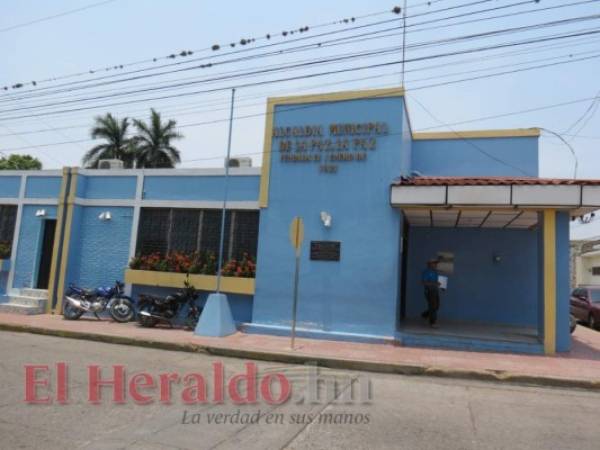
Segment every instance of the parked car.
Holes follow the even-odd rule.
[[[590,328],[595,329],[600,325],[600,286],[582,286],[573,290],[570,299],[570,313],[579,321],[586,323]]]

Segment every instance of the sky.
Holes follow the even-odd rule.
[[[189,63],[160,69],[156,66],[205,56],[216,62],[233,58],[218,55],[231,50],[227,45],[243,38],[261,38],[244,49],[284,41],[276,49],[302,44],[284,43],[294,38],[277,36],[280,32],[309,26],[309,31],[293,36],[302,37],[398,18],[391,11],[397,3],[382,0],[292,1],[256,0],[251,2],[179,0],[115,0],[70,14],[20,27],[28,22],[95,4],[94,0],[5,0],[0,17],[0,86],[38,81],[37,86],[0,92],[0,150],[37,155],[47,169],[80,164],[83,153],[95,144],[88,135],[95,116],[109,112],[121,117],[147,118],[153,106],[167,119],[176,119],[184,138],[176,143],[182,154],[182,167],[222,167],[227,143],[227,121],[231,87],[260,80],[295,77],[317,72],[395,61],[401,57],[402,34],[395,30],[384,38],[289,53],[190,70],[35,98],[10,98],[32,89],[51,89],[60,84],[103,76],[127,77],[123,72],[146,68],[145,74],[195,65]],[[414,130],[456,131],[477,129],[541,127],[566,136],[578,159],[578,178],[600,178],[600,116],[591,100],[600,90],[600,34],[537,44],[407,63],[405,81],[410,118]],[[578,5],[441,28],[436,25],[582,2],[582,0],[523,2],[516,0],[436,0],[429,2],[414,0],[408,2],[407,36],[407,59],[557,34],[600,29],[600,17],[580,22],[452,44],[415,47],[430,41],[565,19],[600,14],[600,1],[590,1]],[[272,96],[401,85],[400,65],[252,87],[239,87],[236,91],[232,145],[233,155],[250,155],[259,166],[264,132],[266,97]],[[219,82],[196,82],[225,72],[260,70],[274,65],[383,48],[393,49],[388,54]],[[546,131],[540,141],[540,177],[573,177],[574,159],[568,146]],[[189,87],[46,107],[40,105],[117,93],[132,89],[162,87],[180,81],[197,83]],[[221,91],[57,114],[55,110],[90,106],[222,87]],[[430,85],[477,76],[582,58],[587,60],[441,86]],[[104,71],[97,69],[162,57],[193,49],[193,55]],[[395,22],[302,41],[312,43],[386,27],[398,27]],[[494,11],[427,24],[417,25],[430,20],[506,6]],[[579,100],[583,101],[563,106],[519,114],[505,114]],[[579,228],[600,233],[600,220]],[[83,72],[87,75],[46,82],[42,80]],[[574,129],[568,130],[590,107],[591,111]],[[348,24],[322,25],[354,17]],[[223,46],[217,53],[206,49],[215,44]],[[46,113],[37,117],[20,117],[31,112]],[[433,13],[469,3],[473,6]],[[473,120],[497,115],[505,116],[486,120]]]

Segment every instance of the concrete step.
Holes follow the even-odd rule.
[[[22,305],[13,303],[0,303],[0,313],[5,313],[27,315],[36,315],[45,313],[45,307],[38,307],[26,305]]]
[[[47,303],[47,299],[36,297],[32,297],[21,295],[11,295],[7,297],[7,303],[33,307],[40,308],[45,308]]]
[[[19,295],[26,297],[32,297],[36,298],[47,299],[48,297],[48,291],[43,289],[23,288],[22,288]]]

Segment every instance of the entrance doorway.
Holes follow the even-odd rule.
[[[40,256],[39,260],[38,273],[36,285],[36,289],[48,289],[50,270],[52,258],[56,225],[56,219],[46,219],[43,224],[43,233]]]

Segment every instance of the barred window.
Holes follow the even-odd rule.
[[[0,242],[12,243],[15,226],[17,211],[17,205],[0,205]]]
[[[174,251],[189,253],[196,251],[218,254],[219,248],[222,211],[214,209],[152,208],[142,208],[140,216],[136,253],[144,255],[156,252],[164,254]],[[234,210],[228,210],[226,214],[224,244],[224,259],[239,258],[245,253],[255,259],[257,251],[259,215],[258,211]]]

